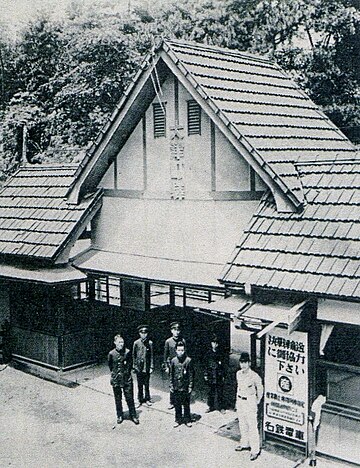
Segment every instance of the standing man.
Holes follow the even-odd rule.
[[[191,358],[186,355],[184,342],[178,341],[175,348],[176,352],[176,356],[171,360],[170,367],[170,393],[172,394],[175,408],[175,420],[174,427],[178,427],[183,421],[187,427],[191,427],[190,399],[194,381],[194,371]]]
[[[239,360],[240,368],[236,375],[237,381],[237,409],[240,432],[240,444],[235,450],[240,451],[250,448],[251,452],[250,459],[252,461],[256,460],[260,453],[260,441],[257,416],[258,405],[262,399],[263,393],[263,387],[261,379],[257,373],[250,369],[250,355],[246,352],[242,352]]]
[[[132,358],[130,350],[125,347],[124,340],[122,336],[119,334],[114,337],[115,348],[108,353],[108,363],[111,374],[111,378],[110,382],[113,388],[117,415],[117,423],[120,424],[123,422],[122,392],[123,392],[127,403],[131,420],[137,425],[140,424],[136,414],[133,395],[133,382],[131,373],[132,367]]]
[[[137,376],[138,392],[138,401],[140,406],[144,403],[148,406],[152,405],[149,385],[150,379],[150,375],[153,371],[154,367],[153,346],[153,342],[148,337],[148,332],[149,330],[147,325],[140,325],[138,328],[140,338],[135,341],[133,345],[133,368]]]
[[[173,335],[165,341],[164,352],[164,356],[163,367],[165,370],[165,372],[169,374],[171,361],[176,355],[176,345],[180,340],[186,349],[186,341],[181,336],[181,327],[179,321],[175,321],[170,324],[171,334]],[[170,391],[170,403],[168,409],[174,409],[174,404],[173,395]]]
[[[219,344],[217,336],[214,334],[211,338],[211,348],[206,356],[204,378],[208,385],[208,408],[205,413],[210,413],[216,409],[215,403],[217,399],[218,410],[225,414],[223,392],[224,394],[225,369],[224,354],[219,348]]]

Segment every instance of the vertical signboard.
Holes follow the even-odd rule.
[[[266,334],[265,359],[264,425],[265,433],[287,438],[297,442],[307,442],[308,391],[308,338],[307,333],[299,332],[294,332],[289,335],[287,331],[279,328],[275,328],[270,332]]]

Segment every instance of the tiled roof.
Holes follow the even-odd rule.
[[[0,255],[9,254],[23,257],[34,257],[40,259],[55,259],[69,239],[74,230],[92,208],[98,197],[97,195],[91,196],[78,205],[71,205],[67,203],[66,196],[73,181],[77,166],[69,164],[60,166],[44,166],[38,165],[21,167],[8,181],[0,193]]]
[[[163,41],[156,51],[145,59],[138,73],[128,88],[96,140],[79,166],[79,182],[74,192],[84,183],[87,177],[94,180],[93,169],[104,152],[97,152],[113,127],[119,124],[117,119],[126,106],[142,77],[157,64],[161,57],[168,59],[178,71],[209,105],[213,113],[227,128],[232,134],[247,150],[257,167],[261,167],[273,182],[287,197],[297,209],[301,209],[304,198],[301,184],[293,162],[319,161],[338,159],[350,159],[354,157],[354,146],[300,89],[280,67],[265,58],[232,50],[182,41]]]
[[[239,139],[239,135],[249,143],[253,150],[253,157],[259,160],[265,169],[270,168],[269,175],[273,178],[279,178],[299,201],[303,202],[301,185],[293,163],[298,162],[331,160],[336,159],[350,159],[354,157],[355,149],[351,143],[301,90],[279,66],[261,57],[225,49],[175,41],[165,42],[164,49],[174,55],[228,122],[228,126]]]
[[[259,210],[253,217],[243,237],[240,245],[236,248],[232,259],[224,270],[222,281],[230,285],[242,285],[246,283],[262,287],[332,296],[346,297],[353,299],[360,299],[360,165],[358,160],[345,162],[297,164],[297,168],[306,198],[306,205],[302,213],[278,213],[269,196],[260,203]]]

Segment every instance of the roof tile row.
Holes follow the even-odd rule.
[[[307,202],[302,213],[278,213],[274,204],[270,197],[261,201],[258,212],[254,216],[245,235],[224,272],[223,282],[233,284],[243,284],[248,283],[263,287],[328,295],[356,299],[360,298],[360,203],[352,203],[359,191],[359,162],[355,159],[351,161],[328,164],[311,163],[298,165],[297,169],[303,185]],[[321,181],[321,188],[316,190],[310,187],[316,186],[316,181]],[[335,180],[339,181],[340,187],[336,186]],[[346,185],[346,189],[340,185]]]
[[[79,222],[92,207],[97,197],[92,196],[78,205],[68,204],[65,198],[74,179],[77,167],[75,164],[65,166],[24,166],[9,180],[0,193],[0,253],[21,256],[54,259],[61,249]]]

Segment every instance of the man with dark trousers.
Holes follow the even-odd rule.
[[[185,339],[181,335],[181,326],[179,321],[173,321],[170,325],[171,332],[172,336],[165,341],[164,352],[164,358],[163,365],[165,372],[169,374],[171,361],[176,355],[176,345],[180,340],[186,348],[186,343]],[[173,395],[170,391],[170,403],[168,409],[174,409],[174,404]]]
[[[133,368],[137,376],[138,392],[138,398],[139,406],[145,403],[148,407],[152,405],[149,383],[150,383],[150,375],[153,371],[154,367],[153,346],[153,342],[148,337],[149,330],[147,325],[140,325],[138,328],[140,338],[135,341],[133,345]]]
[[[177,427],[184,422],[187,427],[192,427],[190,408],[190,399],[194,381],[194,371],[191,358],[187,356],[184,343],[180,341],[178,341],[175,348],[176,352],[176,356],[171,360],[170,367],[170,393],[172,394],[175,408],[175,420],[174,427]]]
[[[225,368],[225,358],[223,352],[219,348],[219,342],[217,337],[214,333],[211,338],[211,347],[206,356],[204,375],[204,378],[208,385],[208,406],[207,413],[214,411],[216,407],[215,403],[217,399],[218,410],[225,414],[223,392],[224,394]]]
[[[137,426],[140,423],[137,417],[134,403],[133,390],[133,382],[131,373],[132,369],[132,356],[130,350],[125,347],[124,340],[122,336],[119,334],[114,337],[115,348],[108,353],[108,363],[111,374],[110,382],[113,388],[117,415],[117,423],[120,424],[123,422],[122,392],[123,392],[128,406],[130,418]]]

